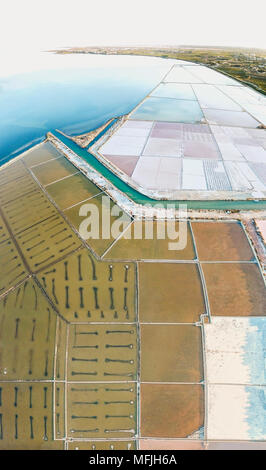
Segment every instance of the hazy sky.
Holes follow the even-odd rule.
[[[265,0],[255,0],[248,2],[240,0],[89,0],[2,0],[0,14],[0,53],[26,48],[33,50],[43,50],[51,48],[70,46],[116,45],[179,45],[177,44],[240,46],[266,48],[265,20],[266,14]]]

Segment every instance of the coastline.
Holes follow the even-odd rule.
[[[186,62],[192,62],[207,66],[212,69],[217,71],[238,81],[242,84],[246,85],[263,94],[266,95],[266,74],[264,70],[266,61],[266,53],[265,49],[245,48],[217,47],[203,46],[184,46],[157,47],[79,47],[73,47],[62,49],[48,51],[57,54],[89,54],[112,55],[121,55],[151,57],[156,57],[166,59],[174,59],[183,60]],[[259,68],[257,66],[257,61],[261,61]]]

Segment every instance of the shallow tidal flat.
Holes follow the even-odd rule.
[[[101,214],[101,190],[87,178],[49,143],[43,143],[0,170],[0,256],[2,268],[0,272],[0,448],[22,449],[111,449],[158,448],[159,442],[167,448],[202,448],[208,439],[263,439],[262,420],[247,415],[247,407],[255,402],[258,415],[264,414],[261,395],[265,388],[262,357],[263,347],[264,284],[259,265],[242,225],[237,222],[199,221],[186,222],[187,244],[179,250],[168,250],[170,240],[156,237],[162,233],[162,224],[150,220],[150,225],[154,230],[154,239],[127,239],[128,230],[139,232],[143,227],[143,221],[134,221],[125,213],[125,236],[102,240],[84,239],[79,232],[79,209],[85,202],[94,202]],[[241,425],[230,426],[230,414],[235,409],[235,418]],[[232,360],[236,374],[231,378],[227,366]],[[223,397],[224,390],[230,406],[225,405]],[[180,221],[175,221],[177,231]]]

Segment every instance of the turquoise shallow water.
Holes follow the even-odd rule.
[[[180,99],[175,99],[159,97],[148,97],[131,116],[132,119],[158,121],[176,122],[191,123],[199,123],[204,117],[197,101]]]
[[[172,98],[186,100],[196,100],[196,97],[191,86],[192,85],[180,83],[162,83],[153,91],[152,96],[164,98]]]
[[[0,165],[22,151],[44,139],[46,133],[57,128],[71,135],[77,135],[95,129],[112,117],[121,115],[129,112],[150,92],[170,67],[170,63],[162,59],[146,58],[140,57],[77,55],[57,55],[44,53],[29,60],[29,69],[34,68],[30,72],[6,75],[0,77]],[[35,62],[40,63],[40,67],[34,67]]]

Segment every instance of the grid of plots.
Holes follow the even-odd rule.
[[[56,329],[58,320],[55,312],[35,282],[26,280],[22,285],[0,300],[1,334],[0,397],[0,446],[4,449],[63,449],[63,442],[54,440],[53,384],[51,381],[54,376],[54,360]],[[58,391],[57,396],[57,428],[58,436],[64,435],[64,413],[62,409],[63,399],[62,391]]]
[[[232,442],[238,440],[249,441],[266,439],[264,422],[266,418],[265,409],[265,362],[264,358],[265,340],[265,314],[266,310],[265,283],[262,274],[258,268],[254,254],[244,232],[239,224],[233,223],[215,223],[193,222],[193,229],[207,289],[208,301],[212,319],[211,323],[204,322],[205,352],[206,368],[207,409],[208,425],[206,429],[206,436],[211,448],[218,448],[214,440],[227,440]]]
[[[217,72],[202,66],[182,65],[175,65],[161,83],[140,104],[130,115],[129,119],[100,146],[99,152],[112,168],[134,185],[141,189],[163,193],[165,197],[171,197],[172,191],[203,191],[208,197],[208,192],[222,192],[227,195],[240,193],[257,197],[264,197],[266,192],[266,133],[264,128],[266,124],[266,100],[264,96]]]
[[[79,205],[93,199],[101,210],[100,190],[85,177],[49,143],[44,143],[24,155],[19,162],[10,165],[0,173],[1,216],[0,221],[0,255],[4,265],[0,277],[0,448],[62,449],[75,444],[75,448],[82,448],[85,438],[88,448],[134,449],[137,430],[137,393],[136,386],[138,366],[138,338],[136,326],[136,268],[133,262],[103,262],[81,239],[71,224],[78,228]],[[95,250],[101,254],[101,246],[95,245]],[[111,246],[112,240],[107,239],[103,243]]]
[[[182,226],[188,242],[175,250],[169,250],[170,237],[163,238],[163,222],[148,221],[148,233],[153,230],[153,236],[145,238],[144,222],[125,218],[124,236],[102,240],[83,240],[78,233],[79,210],[82,204],[93,201],[102,211],[99,189],[80,173],[49,144],[45,143],[24,155],[21,159],[0,172],[1,217],[0,222],[0,255],[2,267],[0,278],[0,449],[114,449],[195,448],[202,448],[213,439],[265,440],[263,399],[265,391],[263,345],[265,322],[265,285],[257,259],[241,224],[237,222],[186,221]],[[181,221],[174,221],[172,228],[176,234],[181,230]],[[246,413],[246,406],[256,410],[256,417]],[[228,363],[233,363],[232,375],[228,370]],[[26,212],[21,217],[21,203]]]
[[[184,436],[192,438],[191,448],[202,448],[203,438],[210,448],[215,448],[215,440],[227,440],[230,448],[230,440],[265,440],[265,408],[264,404],[265,386],[264,346],[265,340],[265,283],[253,250],[242,226],[237,222],[222,222],[194,221],[190,223],[194,242],[194,253],[184,250],[177,255],[172,252],[168,259],[173,262],[166,262],[164,244],[156,239],[160,228],[155,233],[155,240],[131,241],[121,238],[114,244],[106,256],[118,259],[129,258],[138,260],[140,341],[140,433],[139,446],[143,449],[185,449]],[[204,354],[202,348],[201,327],[204,329]],[[213,318],[211,323],[205,320],[207,313]],[[131,230],[142,222],[135,221]],[[165,422],[165,415],[172,416]]]

